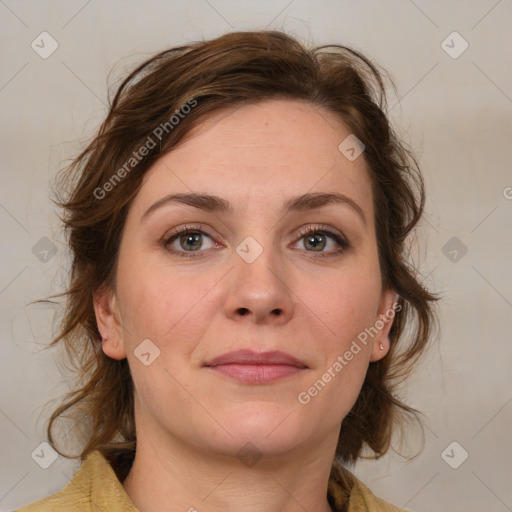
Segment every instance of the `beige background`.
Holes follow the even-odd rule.
[[[0,201],[0,219],[3,236],[0,287],[2,341],[0,423],[1,434],[0,511],[7,511],[62,489],[77,467],[61,457],[44,470],[30,456],[44,440],[45,401],[68,389],[54,362],[55,353],[40,350],[51,337],[53,314],[51,308],[28,304],[32,300],[60,290],[66,276],[68,260],[55,209],[49,200],[49,182],[63,162],[77,152],[81,142],[92,135],[106,112],[108,74],[115,65],[109,84],[113,84],[137,61],[162,48],[239,29],[270,28],[283,29],[311,43],[343,42],[367,53],[389,70],[398,85],[398,97],[391,97],[392,116],[418,155],[425,174],[429,198],[415,255],[426,283],[442,294],[439,340],[410,381],[406,390],[408,402],[423,411],[427,419],[423,452],[409,462],[392,453],[379,461],[361,462],[354,470],[377,494],[414,512],[511,511],[512,442],[511,329],[512,298],[511,259],[512,182],[511,161],[512,132],[511,1],[338,1],[268,0],[255,2],[227,0],[159,1],[37,1],[1,0],[0,5],[0,37],[3,60],[0,77],[2,183]],[[56,51],[44,60],[30,45],[45,30],[59,43]],[[412,433],[407,442],[411,453],[421,435]],[[465,40],[470,45],[458,58],[452,58],[463,49]]]

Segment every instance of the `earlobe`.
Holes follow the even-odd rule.
[[[371,363],[379,360],[386,356],[390,349],[390,342],[389,333],[393,324],[395,314],[400,308],[398,301],[399,295],[393,290],[385,290],[382,295],[381,301],[375,322],[375,327],[378,331],[373,340],[372,349],[370,359]]]
[[[116,298],[114,293],[109,287],[103,286],[95,292],[93,296],[93,302],[98,329],[102,338],[102,350],[108,356],[114,359],[122,359],[126,357],[126,353],[124,345],[124,341],[118,315]]]

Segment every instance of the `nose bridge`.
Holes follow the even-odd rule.
[[[233,253],[234,270],[231,274],[231,280],[228,298],[226,302],[227,314],[232,317],[249,316],[258,322],[263,322],[278,318],[284,322],[292,313],[293,303],[290,290],[286,283],[285,266],[283,258],[279,250],[279,244],[274,243],[272,237],[272,230],[266,231],[261,228],[255,236],[249,235],[240,242]]]

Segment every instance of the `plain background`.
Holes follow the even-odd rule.
[[[410,380],[406,390],[407,401],[426,415],[423,452],[410,461],[391,452],[381,460],[360,462],[354,471],[375,493],[414,512],[512,511],[512,403],[511,368],[512,294],[511,263],[512,177],[511,160],[512,132],[511,1],[338,1],[268,0],[255,2],[228,0],[158,1],[37,1],[0,0],[0,37],[3,60],[0,75],[2,187],[0,201],[0,219],[3,236],[0,293],[2,318],[0,431],[1,435],[0,511],[7,511],[58,491],[68,482],[77,465],[59,457],[47,470],[40,467],[30,456],[45,439],[44,423],[49,411],[44,404],[68,389],[50,351],[40,351],[52,336],[53,309],[29,302],[61,290],[67,276],[68,256],[48,187],[54,175],[94,132],[106,113],[107,85],[114,86],[129,69],[155,51],[192,41],[210,38],[232,30],[271,28],[284,30],[310,44],[343,43],[363,51],[389,71],[398,86],[398,97],[390,96],[391,117],[417,154],[427,183],[428,202],[413,255],[426,285],[441,294],[439,339]],[[56,51],[45,60],[30,47],[33,41],[49,50],[51,41],[40,33],[47,32],[59,43]],[[410,455],[422,439],[414,430],[407,440]]]

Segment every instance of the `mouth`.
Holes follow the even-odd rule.
[[[240,350],[221,355],[206,363],[205,366],[215,372],[243,383],[256,384],[261,384],[274,382],[278,380],[296,375],[308,369],[307,365],[297,359],[289,354],[279,351],[273,351],[261,353],[257,353],[249,350]]]

